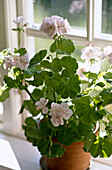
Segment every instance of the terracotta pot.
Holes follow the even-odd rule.
[[[69,146],[63,146],[67,149],[66,150],[63,156],[60,158],[49,159],[45,157],[46,161],[47,161],[47,165],[49,170],[86,170],[88,167],[90,163],[90,161],[91,155],[88,153],[84,152],[82,148],[84,147],[84,143],[79,141],[74,143]]]
[[[92,154],[84,152],[82,148],[84,147],[84,142],[79,141],[74,143],[69,146],[62,146],[67,149],[66,150],[64,153],[64,155],[60,158],[49,159],[44,156],[45,157],[42,157],[40,164],[44,169],[45,170],[85,170],[89,167],[91,155]],[[99,124],[97,122],[94,132],[94,134],[97,135],[98,133]],[[53,143],[58,143],[58,142],[55,137],[53,140]],[[43,119],[41,122],[44,121]]]

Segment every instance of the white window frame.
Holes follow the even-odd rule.
[[[21,130],[22,129],[21,125],[22,121],[21,116],[18,114],[21,107],[21,96],[18,92],[18,90],[12,89],[10,92],[10,97],[4,102],[3,103],[3,127],[2,131],[5,133],[10,134],[16,136],[24,136]],[[15,27],[15,24],[12,22],[17,16],[16,0],[4,0],[4,7],[5,23],[6,41],[6,48],[11,48],[12,51],[16,46],[17,48],[18,41],[17,32],[11,30]]]

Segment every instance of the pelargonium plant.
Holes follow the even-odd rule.
[[[12,74],[4,76],[5,89],[0,96],[0,101],[4,101],[9,95],[9,91],[13,88],[26,91],[31,98],[28,100],[24,100],[20,111],[21,115],[25,108],[30,112],[30,117],[27,117],[23,126],[27,140],[33,144],[33,146],[37,146],[41,154],[49,158],[60,157],[63,155],[66,150],[64,146],[68,146],[75,142],[80,141],[84,142],[84,152],[90,152],[93,157],[109,157],[112,153],[112,137],[111,133],[112,129],[112,115],[106,110],[105,106],[112,103],[112,89],[111,85],[112,73],[99,71],[99,73],[91,72],[85,68],[78,67],[78,61],[74,58],[73,54],[75,51],[75,43],[70,39],[66,39],[65,37],[70,28],[68,20],[58,16],[54,16],[45,18],[39,30],[42,31],[52,38],[53,38],[53,42],[50,48],[50,55],[47,54],[48,50],[44,49],[36,53],[32,59],[28,63],[27,50],[23,48],[20,48],[20,38],[19,41],[19,48],[14,50],[14,54],[11,54],[8,49],[2,52],[3,64],[4,68],[13,72],[13,77]],[[104,52],[100,49],[96,47],[87,47],[82,50],[82,54],[81,56],[83,64],[89,62],[93,65],[99,57],[104,60],[106,56],[111,58],[111,54],[112,50],[104,48]],[[23,31],[23,27],[26,26],[21,18],[17,18],[15,30],[19,32]],[[97,136],[93,133],[98,121],[99,123],[99,133]],[[105,133],[101,134],[100,131],[100,125],[102,121],[104,124]],[[33,89],[32,93],[30,90],[31,86]]]

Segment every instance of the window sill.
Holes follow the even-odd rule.
[[[10,144],[14,152],[19,163],[22,170],[27,170],[25,169],[29,170],[33,169],[34,170],[41,170],[39,163],[39,161],[41,157],[40,153],[39,152],[36,147],[33,147],[31,143],[27,142],[26,140],[11,136],[1,133],[0,134],[0,138],[9,141]],[[105,163],[105,159],[96,158],[98,159],[96,159],[92,158],[91,165],[91,166],[90,170],[111,170],[112,168],[112,162],[110,165],[110,162],[112,158],[108,158],[108,163],[106,158],[106,162]]]

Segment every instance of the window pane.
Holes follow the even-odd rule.
[[[102,0],[102,33],[105,33],[112,34],[112,0]]]
[[[67,18],[71,25],[77,27],[86,28],[86,7],[87,3],[86,0],[59,0],[33,0],[34,4],[34,22],[37,23],[42,23],[42,22],[45,17],[48,17],[54,15],[58,15],[64,17],[62,18]]]
[[[94,22],[95,22],[94,27],[94,37],[97,38],[107,40],[112,40],[112,34],[111,36],[112,32],[112,0],[95,0],[95,4],[94,8],[95,6],[94,19],[95,19]]]

